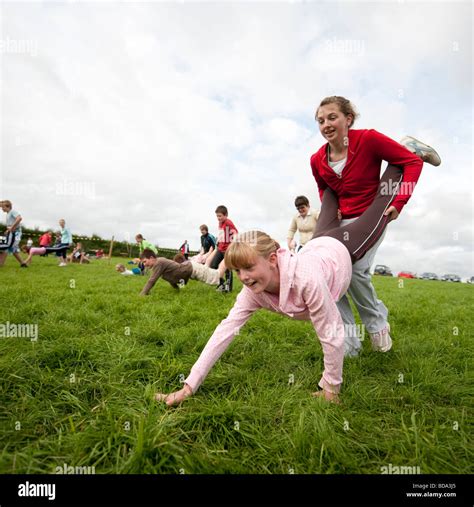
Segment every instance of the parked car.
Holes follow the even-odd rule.
[[[441,281],[460,282],[461,282],[461,278],[457,275],[453,274],[446,274],[441,277]]]
[[[419,278],[421,279],[438,280],[439,280],[439,277],[434,273],[428,272],[422,273]]]
[[[474,276],[472,276],[465,281],[470,284],[474,284]]]
[[[384,276],[393,276],[391,269],[387,266],[383,265],[376,265],[374,269],[374,274]]]
[[[409,278],[413,279],[416,278],[416,274],[408,271],[402,271],[398,273],[398,277],[401,278]]]

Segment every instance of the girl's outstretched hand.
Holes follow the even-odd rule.
[[[155,401],[161,401],[165,402],[169,406],[178,405],[184,401],[185,399],[193,394],[191,389],[189,385],[186,383],[182,389],[173,393],[168,394],[158,393],[155,394]]]
[[[312,394],[313,397],[319,398],[323,398],[328,401],[338,404],[340,404],[340,400],[339,399],[338,394],[332,393],[328,391],[323,389],[324,390],[317,391],[313,393]]]

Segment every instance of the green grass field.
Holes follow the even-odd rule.
[[[56,466],[95,467],[95,473],[285,473],[308,474],[360,473],[377,474],[387,466],[419,467],[420,473],[472,473],[474,460],[470,424],[472,417],[472,340],[473,286],[406,279],[402,288],[397,278],[373,278],[378,294],[389,308],[394,348],[386,354],[372,352],[367,337],[361,357],[345,360],[341,406],[311,398],[322,371],[322,350],[310,323],[293,321],[262,310],[253,316],[211,372],[197,394],[175,409],[153,401],[154,393],[178,389],[214,329],[231,307],[241,285],[237,282],[232,295],[218,294],[213,288],[193,281],[178,293],[161,279],[147,298],[137,296],[146,279],[119,276],[114,270],[115,261],[95,261],[91,265],[57,268],[55,258],[35,258],[31,268],[21,269],[12,257],[0,271],[0,324],[38,324],[39,336],[35,343],[27,337],[0,337],[0,473],[55,473]]]

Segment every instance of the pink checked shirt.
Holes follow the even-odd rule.
[[[194,394],[204,380],[211,368],[231,343],[234,337],[255,311],[262,308],[300,320],[311,320],[322,345],[324,357],[324,371],[319,386],[334,393],[338,393],[341,385],[344,353],[344,332],[342,319],[335,303],[346,293],[352,274],[352,266],[348,251],[342,243],[332,237],[321,237],[309,241],[297,255],[283,249],[277,250],[280,279],[280,294],[274,295],[266,292],[255,294],[247,287],[243,287],[226,319],[220,323],[209,340],[185,381],[191,388]]]

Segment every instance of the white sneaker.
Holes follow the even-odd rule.
[[[390,331],[390,327],[387,323],[387,327],[378,332],[370,334],[371,341],[373,350],[381,352],[385,352],[389,351],[392,347],[392,341],[389,333]]]
[[[410,136],[405,136],[400,142],[401,145],[405,146],[408,150],[417,155],[424,161],[434,166],[438,166],[442,163],[439,155],[433,148],[418,140]]]
[[[62,262],[57,266],[62,267],[68,266],[67,265],[67,264],[63,262]]]

